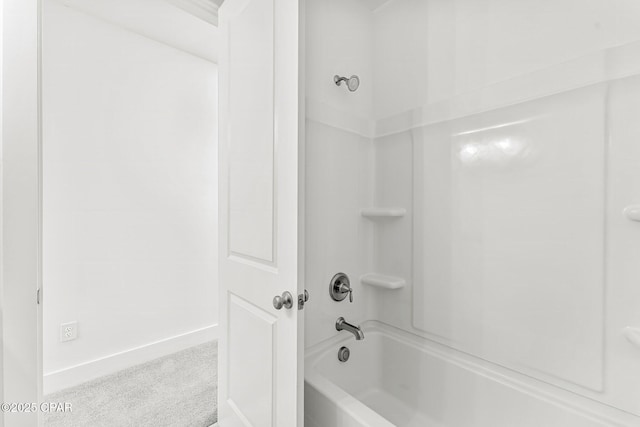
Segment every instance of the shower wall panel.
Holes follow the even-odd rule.
[[[306,315],[305,330],[305,346],[310,346],[336,334],[335,323],[338,317],[342,316],[355,323],[365,320],[366,297],[358,279],[366,270],[371,258],[371,234],[366,224],[361,221],[360,209],[368,204],[372,178],[371,157],[373,152],[370,139],[307,119],[306,210],[306,258],[313,261],[306,264],[306,286],[311,295],[311,303],[305,306]],[[329,295],[329,280],[339,271],[349,275],[354,292],[354,304],[349,303],[348,299],[341,302],[333,301]]]
[[[415,135],[415,174],[421,178],[415,180],[414,301],[413,326],[429,333],[433,338],[469,353],[549,379],[560,379],[595,390],[602,390],[602,359],[604,268],[605,103],[606,87],[599,85],[424,128]]]
[[[376,119],[382,119],[426,105],[449,100],[455,96],[467,93],[576,59],[639,40],[640,36],[640,5],[635,0],[588,0],[577,2],[573,0],[424,0],[391,0],[373,12],[374,28],[374,62],[375,66],[374,113]]]
[[[306,110],[305,214],[306,288],[310,294],[310,303],[305,306],[305,346],[309,347],[336,334],[335,322],[341,315],[354,324],[363,321],[368,297],[357,279],[370,269],[372,245],[369,225],[363,222],[360,214],[361,208],[370,206],[373,188],[371,135],[373,129],[371,117],[373,86],[372,59],[372,23],[370,10],[362,0],[307,0],[306,5]],[[354,292],[354,303],[332,301],[329,295],[329,282],[335,273],[344,272],[350,277]],[[334,75],[349,76],[357,74],[362,82],[357,92],[350,92],[343,86],[337,87],[333,79]]]
[[[620,214],[625,206],[640,203],[635,188],[640,161],[632,142],[636,140],[635,98],[640,70],[640,9],[636,1],[574,1],[470,0],[389,1],[373,11],[374,29],[374,205],[407,208],[406,216],[373,226],[372,270],[406,279],[406,287],[397,290],[371,289],[367,316],[478,357],[478,362],[508,368],[514,377],[534,384],[543,382],[640,415],[639,388],[632,379],[639,373],[638,350],[624,336],[640,324],[636,310],[640,297],[631,283],[638,277],[635,225]]]
[[[605,377],[607,384],[607,396],[615,405],[640,415],[640,383],[635,379],[640,378],[640,345],[629,340],[631,330],[640,331],[640,289],[638,285],[640,274],[640,223],[628,219],[622,212],[627,206],[640,204],[640,122],[636,117],[640,108],[640,74],[612,82],[609,87],[608,124],[608,164],[606,202],[607,206],[606,251],[605,335]]]
[[[634,0],[543,1],[515,0],[412,0],[323,2],[310,0],[308,5],[307,48],[308,97],[307,198],[307,280],[322,301],[307,313],[307,345],[331,336],[334,315],[345,312],[357,320],[375,319],[447,347],[536,390],[562,405],[570,400],[597,413],[617,408],[640,415],[638,348],[624,337],[640,326],[640,294],[634,284],[640,275],[638,226],[621,215],[623,207],[640,203],[638,134],[640,125],[634,115],[640,107],[640,44],[640,8]],[[326,279],[340,265],[349,270],[357,294],[354,306],[325,301]],[[360,283],[358,276],[367,272],[393,276],[403,287],[388,289]],[[358,92],[339,91],[328,79],[338,73],[360,75],[362,84]],[[405,209],[404,216],[372,219],[359,217],[358,204],[363,207]],[[335,175],[343,167],[360,169],[357,186],[350,171],[342,182]],[[324,249],[340,235],[347,237],[332,250]]]

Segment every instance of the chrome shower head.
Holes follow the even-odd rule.
[[[342,82],[346,82],[347,88],[348,86],[349,91],[354,92],[358,89],[360,83],[359,78],[358,76],[354,75],[353,75],[349,78],[336,75],[334,77],[334,81],[336,85],[341,86]]]

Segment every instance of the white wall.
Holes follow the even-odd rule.
[[[44,1],[43,96],[44,244],[43,253],[44,283],[44,353],[45,393],[215,337],[217,318],[216,224],[217,220],[217,68],[214,63],[116,26],[52,0]],[[60,323],[78,321],[78,340],[59,343]]]

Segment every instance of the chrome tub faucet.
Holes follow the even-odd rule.
[[[355,336],[356,340],[364,340],[364,334],[360,326],[356,326],[349,323],[342,317],[339,317],[336,322],[336,330],[340,331],[344,330],[350,332]]]

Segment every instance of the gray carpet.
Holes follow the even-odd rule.
[[[72,413],[46,414],[44,426],[50,427],[209,427],[217,421],[217,341],[204,344],[140,365],[46,396],[44,402],[71,402]]]

